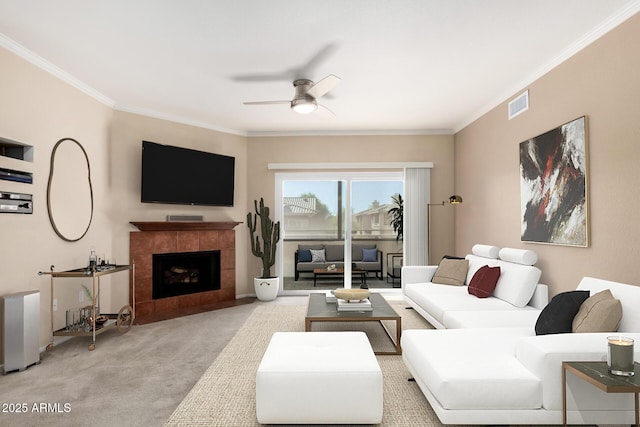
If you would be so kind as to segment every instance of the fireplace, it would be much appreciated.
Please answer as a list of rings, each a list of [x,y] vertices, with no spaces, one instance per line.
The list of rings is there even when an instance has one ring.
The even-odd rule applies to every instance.
[[[213,306],[222,306],[235,303],[236,299],[235,284],[235,233],[233,229],[239,222],[177,222],[132,222],[140,231],[131,231],[130,236],[130,253],[131,263],[135,263],[135,292],[131,289],[131,302],[136,314],[136,325],[195,313]],[[165,292],[169,293],[161,297],[154,295],[154,258],[158,256],[177,257],[193,254],[218,253],[213,255],[215,267],[199,267],[200,259],[193,264],[184,264],[178,259],[173,273],[177,273],[172,280],[179,281],[178,277],[182,277],[181,283],[167,283]],[[205,282],[211,286],[207,275],[213,278],[213,288],[194,290]],[[196,284],[193,277],[197,277]]]
[[[220,250],[216,251],[206,251],[179,253],[153,254],[152,299],[158,299],[220,289]]]

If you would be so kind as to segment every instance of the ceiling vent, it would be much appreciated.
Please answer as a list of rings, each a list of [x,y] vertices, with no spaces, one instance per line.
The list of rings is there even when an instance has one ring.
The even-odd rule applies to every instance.
[[[529,95],[527,90],[513,100],[509,102],[508,107],[508,118],[509,120],[524,112],[528,110],[529,106]]]

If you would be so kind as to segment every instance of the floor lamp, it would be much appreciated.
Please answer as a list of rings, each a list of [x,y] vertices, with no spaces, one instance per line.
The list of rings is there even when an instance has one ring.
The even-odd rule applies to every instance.
[[[431,236],[430,219],[431,217],[430,210],[432,206],[443,206],[447,203],[454,205],[463,203],[462,197],[455,194],[449,197],[448,201],[443,201],[438,204],[428,204],[427,218],[428,222],[428,247],[427,251],[428,257],[428,264],[431,265],[431,249],[430,251],[431,246],[430,241],[431,243]]]

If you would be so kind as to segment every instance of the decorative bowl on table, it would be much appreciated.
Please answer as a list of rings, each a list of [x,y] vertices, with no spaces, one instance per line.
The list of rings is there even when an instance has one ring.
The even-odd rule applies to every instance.
[[[337,298],[349,301],[358,301],[366,299],[370,296],[370,291],[367,289],[337,289],[332,291],[336,298]]]

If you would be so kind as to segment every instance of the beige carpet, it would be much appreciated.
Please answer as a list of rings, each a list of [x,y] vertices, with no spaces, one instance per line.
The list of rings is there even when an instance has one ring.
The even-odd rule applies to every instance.
[[[304,331],[304,318],[306,306],[293,306],[264,304],[258,307],[166,422],[165,426],[258,426],[255,413],[255,377],[258,365],[273,333],[279,331]],[[410,376],[400,356],[377,356],[384,377],[384,413],[382,426],[438,426],[442,425],[415,383],[406,381]],[[341,330],[365,330],[375,351],[391,350],[391,343],[380,326],[372,321],[354,324],[314,324],[314,330],[336,329]],[[403,329],[432,328],[426,321],[412,310],[406,310],[403,303],[391,303],[402,317]],[[392,322],[386,326],[394,331]]]

